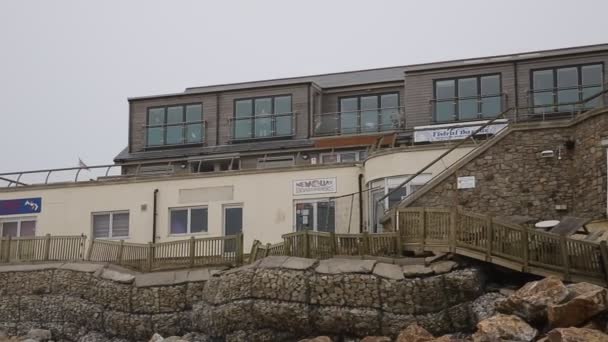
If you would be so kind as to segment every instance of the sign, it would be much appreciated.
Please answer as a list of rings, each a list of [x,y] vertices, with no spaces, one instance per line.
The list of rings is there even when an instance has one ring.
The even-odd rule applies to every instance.
[[[0,216],[4,215],[27,214],[40,213],[42,208],[42,201],[40,197],[35,198],[14,199],[8,200],[0,200]]]
[[[468,176],[464,177],[458,177],[457,180],[457,189],[468,189],[475,188],[475,177],[473,176]]]
[[[330,178],[309,179],[301,180],[297,180],[293,181],[293,194],[296,195],[319,194],[326,193],[333,193],[337,192],[337,180],[334,176]]]
[[[431,142],[456,140],[465,139],[487,122],[483,121],[479,122],[464,123],[460,124],[444,125],[420,126],[414,128],[414,142]],[[493,135],[499,132],[507,126],[506,120],[496,120],[496,122],[486,127],[477,133],[477,135],[493,134]]]

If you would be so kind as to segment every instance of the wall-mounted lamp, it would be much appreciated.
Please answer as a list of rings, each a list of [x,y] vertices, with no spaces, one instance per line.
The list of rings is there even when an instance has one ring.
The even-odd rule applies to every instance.
[[[540,155],[543,158],[552,158],[556,155],[555,154],[553,150],[545,150],[541,152]]]

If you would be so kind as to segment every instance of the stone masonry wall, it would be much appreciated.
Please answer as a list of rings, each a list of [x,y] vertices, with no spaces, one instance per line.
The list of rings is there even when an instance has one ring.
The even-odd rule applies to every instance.
[[[606,153],[601,144],[602,137],[608,136],[608,112],[589,116],[572,125],[559,127],[550,122],[542,124],[517,128],[481,154],[408,205],[433,207],[460,206],[471,211],[500,216],[515,215],[526,215],[539,219],[553,219],[568,215],[596,218],[604,217],[606,210]],[[477,186],[473,189],[456,189],[457,176],[475,176]],[[545,150],[555,150],[555,156],[551,158],[541,158],[540,153]],[[575,142],[573,148],[568,148],[565,143],[568,139]],[[568,210],[556,210],[555,205],[566,205]],[[557,153],[561,147],[561,160]]]
[[[290,341],[297,337],[325,334],[350,336],[383,335],[394,336],[410,323],[416,322],[436,334],[473,329],[478,320],[473,310],[474,302],[484,291],[484,278],[477,268],[463,268],[451,271],[451,266],[435,273],[431,268],[420,266],[422,273],[404,273],[402,266],[367,260],[332,259],[321,261],[290,257],[270,257],[247,266],[218,273],[201,270],[138,274],[97,264],[80,263],[7,266],[0,267],[0,329],[11,335],[23,335],[31,328],[50,329],[56,338],[75,340],[87,332],[94,331],[135,341],[148,340],[155,332],[167,336],[196,331],[236,342],[243,333],[247,341],[259,340]]]

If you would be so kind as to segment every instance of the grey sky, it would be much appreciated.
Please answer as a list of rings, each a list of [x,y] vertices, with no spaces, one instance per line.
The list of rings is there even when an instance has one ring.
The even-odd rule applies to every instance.
[[[111,163],[113,158],[127,143],[127,97],[179,92],[186,87],[390,66],[608,42],[606,27],[607,0],[466,1],[327,1],[48,1],[3,0],[0,4],[0,172],[31,169],[76,166],[78,155],[89,164]]]

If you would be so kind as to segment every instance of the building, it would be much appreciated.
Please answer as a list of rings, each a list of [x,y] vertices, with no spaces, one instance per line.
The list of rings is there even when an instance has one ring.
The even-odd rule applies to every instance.
[[[113,165],[94,167],[7,173],[0,175],[5,185],[0,191],[0,227],[2,235],[84,234],[98,238],[124,239],[135,242],[164,241],[192,236],[218,236],[244,232],[246,247],[254,240],[278,241],[283,233],[305,229],[342,233],[383,230],[380,219],[388,208],[397,204],[476,149],[484,139],[515,123],[562,120],[570,120],[580,112],[606,104],[604,67],[608,60],[608,44],[554,50],[292,78],[189,88],[180,93],[129,98],[129,135],[127,147],[116,156]],[[477,128],[502,114],[504,118],[497,119],[474,139],[468,139],[453,149],[453,143],[469,137]],[[54,175],[71,172],[72,181],[51,182]]]

